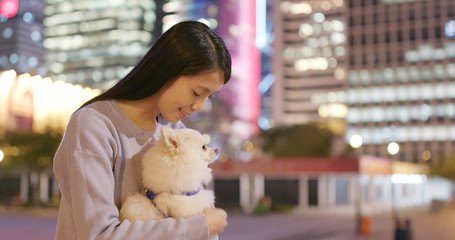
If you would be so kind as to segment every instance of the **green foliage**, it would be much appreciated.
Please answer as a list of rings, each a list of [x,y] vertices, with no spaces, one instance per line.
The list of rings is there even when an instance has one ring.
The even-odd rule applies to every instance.
[[[37,171],[41,171],[48,169],[52,166],[53,157],[57,149],[62,138],[62,134],[50,131],[42,133],[22,132],[6,132],[0,139],[0,148],[5,154],[4,159],[1,165],[6,168],[11,170],[18,169],[27,169]]]
[[[435,165],[430,168],[430,175],[437,176],[448,179],[454,181],[455,181],[455,155],[454,155],[446,157],[443,161],[441,161]]]
[[[264,152],[272,153],[276,157],[312,156],[329,156],[331,152],[332,141],[334,134],[326,127],[316,124],[308,124],[304,125],[300,125],[270,129],[271,130],[261,132],[260,136],[262,144],[262,148]]]

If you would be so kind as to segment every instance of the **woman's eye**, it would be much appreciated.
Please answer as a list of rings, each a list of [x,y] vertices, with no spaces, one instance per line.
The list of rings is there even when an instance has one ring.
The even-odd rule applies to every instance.
[[[208,149],[207,148],[206,145],[203,145],[202,148],[204,150]]]
[[[196,97],[200,97],[200,95],[195,91],[193,91],[193,93]]]

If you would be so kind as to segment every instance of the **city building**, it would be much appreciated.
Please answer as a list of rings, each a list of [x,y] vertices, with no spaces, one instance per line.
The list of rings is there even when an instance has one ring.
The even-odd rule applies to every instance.
[[[95,88],[105,89],[121,78],[135,65],[148,49],[162,30],[161,13],[163,1],[144,0],[140,1],[98,1],[94,0],[86,1],[78,1],[46,0],[44,28],[45,39],[44,44],[46,51],[45,59],[49,77],[55,80],[61,80],[69,83],[80,84]]]
[[[0,3],[0,70],[14,70],[19,73],[29,73],[33,75],[43,75],[47,73],[44,67],[44,57],[43,38],[42,34],[44,14],[43,15],[44,4],[44,0],[2,0]]]
[[[276,51],[273,57],[273,70],[276,80],[272,87],[273,95],[273,119],[276,125],[286,125],[303,124],[311,122],[326,122],[335,132],[344,133],[344,120],[347,113],[345,102],[347,97],[346,90],[347,45],[348,41],[346,34],[348,30],[345,21],[347,8],[344,0],[308,0],[306,1],[273,1],[273,24],[274,41],[272,45]]]
[[[393,158],[397,160],[412,162],[436,162],[455,152],[455,104],[453,100],[455,96],[455,2],[451,0],[439,0],[435,1],[421,0],[408,1],[400,0],[369,0],[361,1],[351,0],[346,2],[347,6],[349,29],[348,100],[349,112],[346,119],[349,126],[346,132],[346,140],[355,139],[361,140],[361,145],[358,149],[357,153]]]

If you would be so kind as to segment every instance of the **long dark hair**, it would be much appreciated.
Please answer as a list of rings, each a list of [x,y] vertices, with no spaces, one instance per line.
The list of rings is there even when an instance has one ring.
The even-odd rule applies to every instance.
[[[206,25],[200,22],[194,21],[184,21],[175,25],[165,32],[160,37],[139,62],[127,75],[111,88],[83,104],[80,108],[97,101],[110,99],[123,100],[138,100],[143,99],[152,95],[159,91],[167,82],[174,80],[181,76],[193,76],[205,72],[213,72],[221,70],[223,74],[225,83],[230,79],[231,73],[231,58],[223,40]]]

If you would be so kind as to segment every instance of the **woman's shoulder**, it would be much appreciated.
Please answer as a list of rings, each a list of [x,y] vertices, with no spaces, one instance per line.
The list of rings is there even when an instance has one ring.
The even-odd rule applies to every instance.
[[[69,125],[73,124],[82,125],[88,125],[92,126],[101,124],[105,126],[108,122],[112,122],[114,112],[111,101],[107,100],[103,101],[98,101],[83,107],[76,111],[70,118]]]

